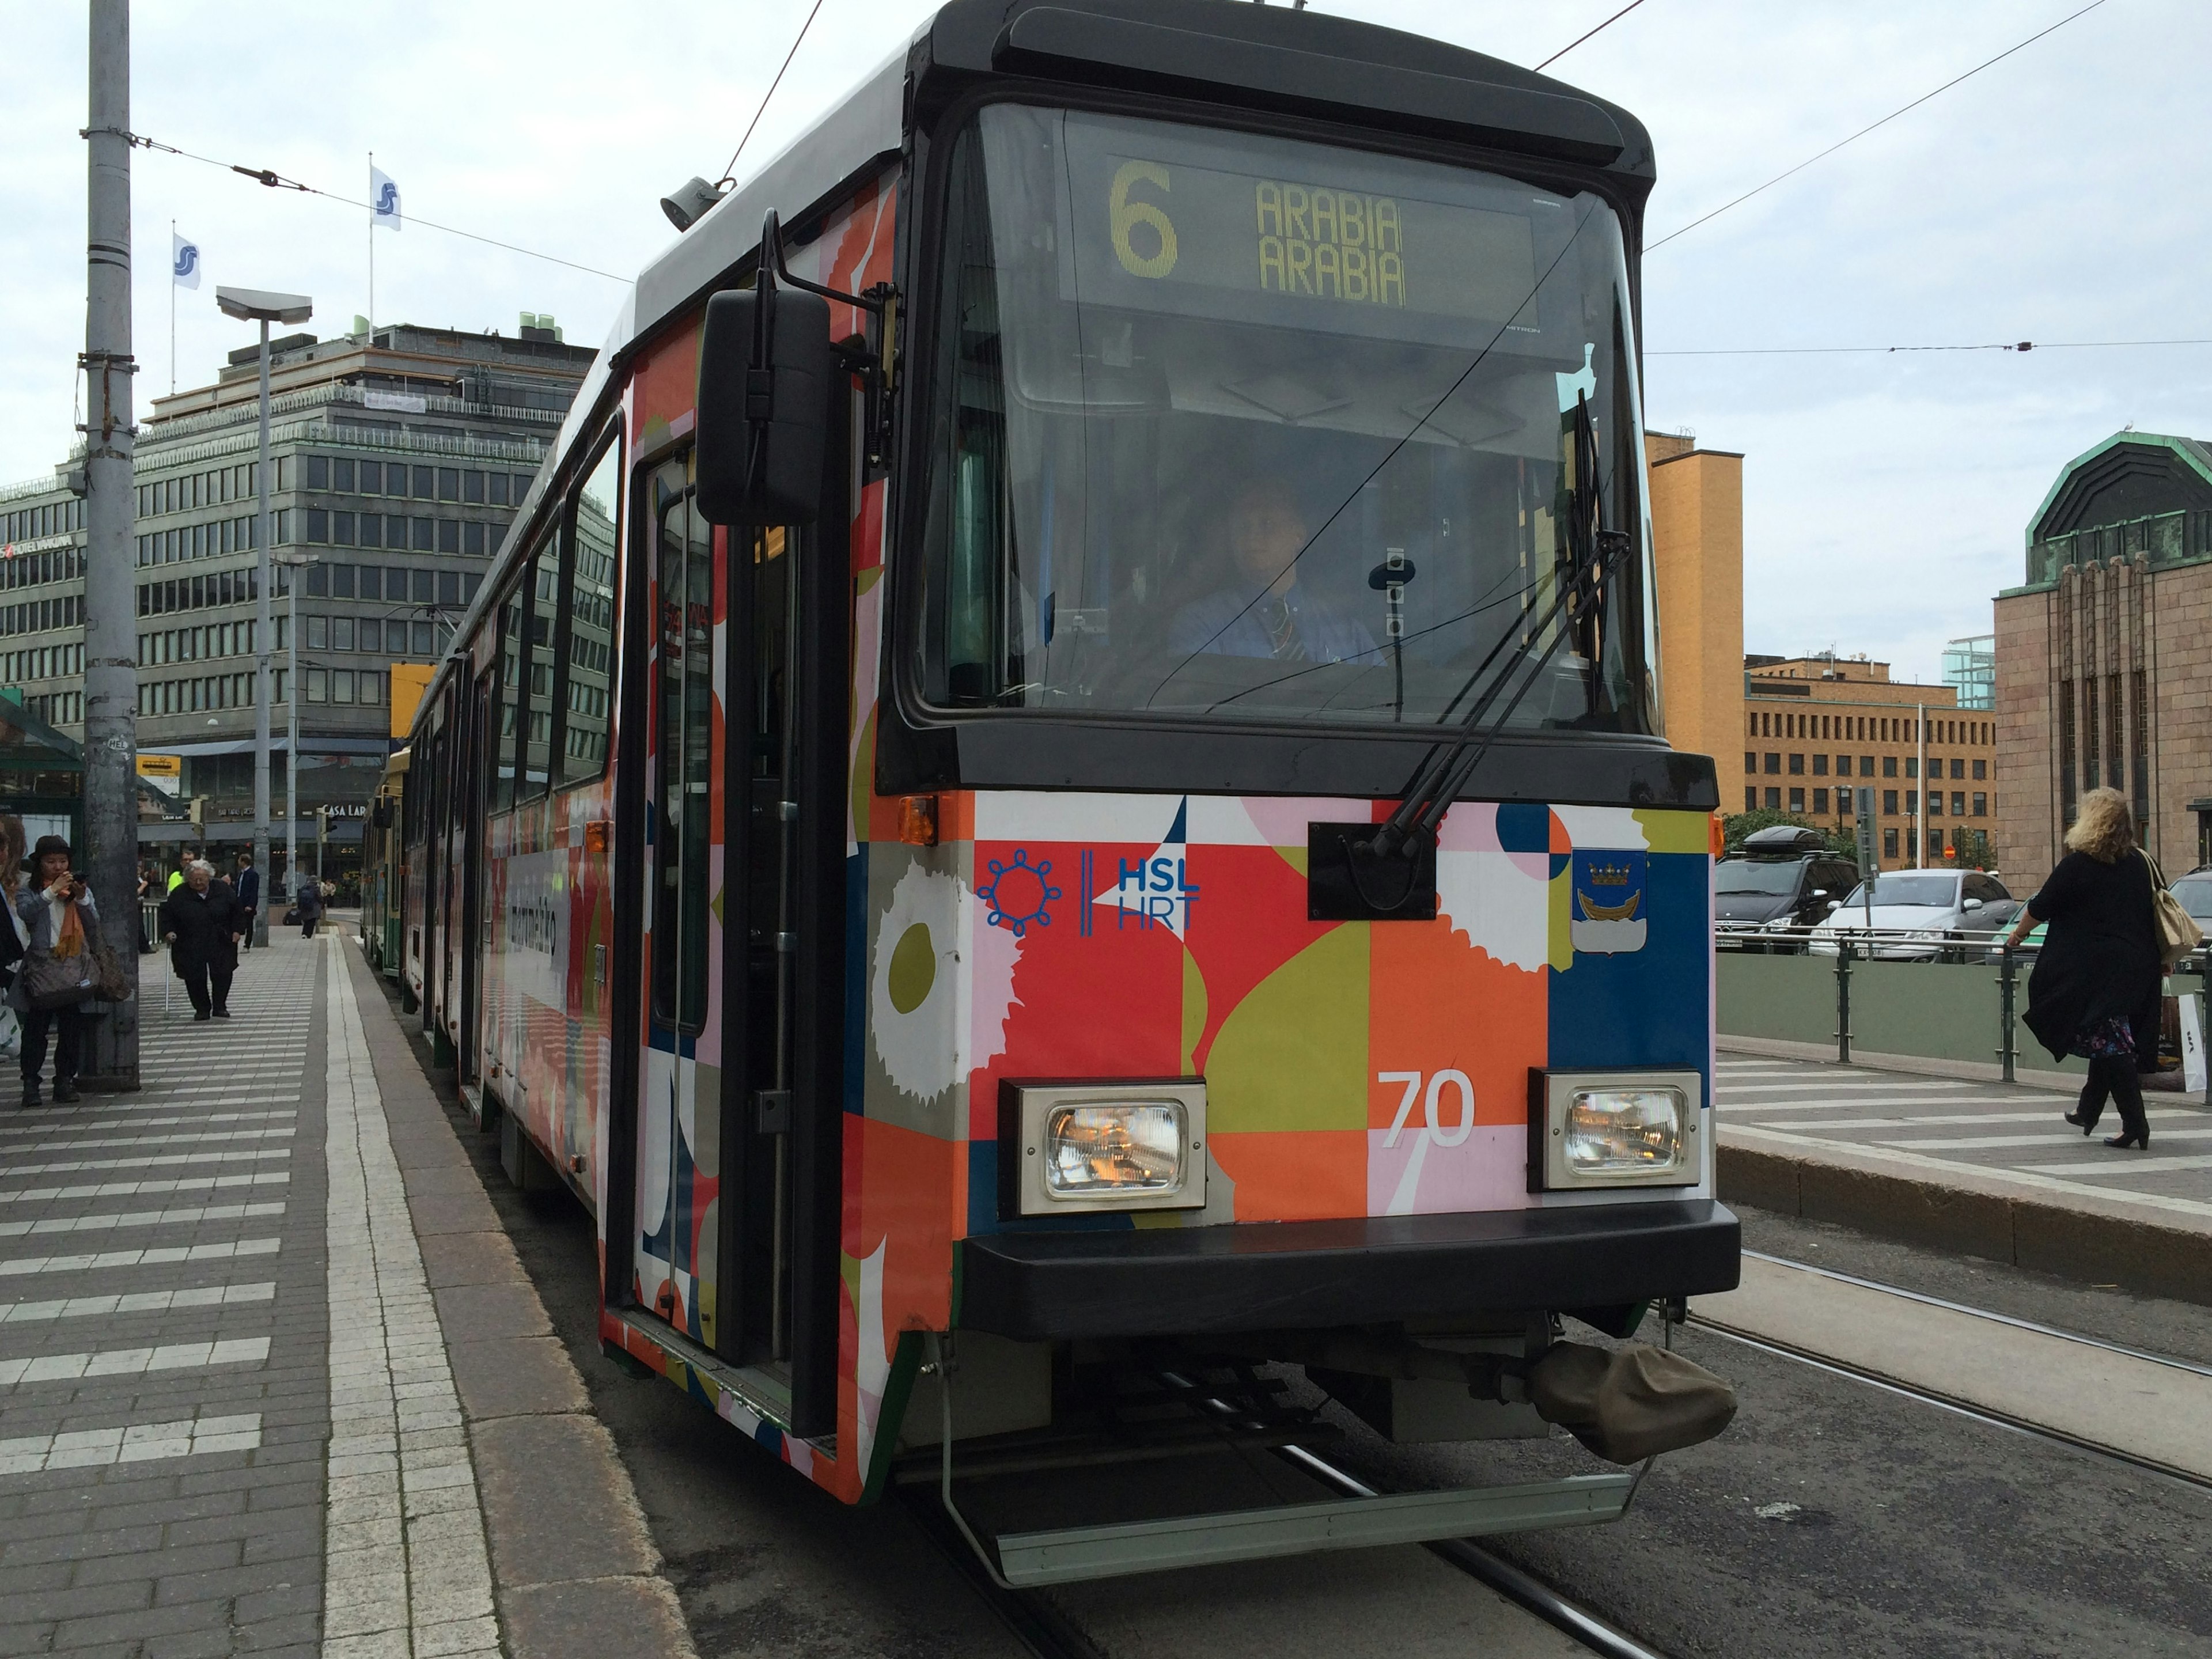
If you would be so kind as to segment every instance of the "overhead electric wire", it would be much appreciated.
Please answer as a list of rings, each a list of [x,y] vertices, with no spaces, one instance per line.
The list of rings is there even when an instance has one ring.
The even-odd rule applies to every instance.
[[[270,169],[228,163],[133,133],[125,135],[131,145],[172,155],[239,173],[267,187],[313,195],[373,212],[374,205],[285,177]],[[620,283],[628,283],[632,279],[568,259],[411,215],[404,222]]]
[[[1822,355],[1894,355],[1909,353],[1996,351],[2022,354],[2033,350],[2097,349],[2212,345],[2212,337],[2190,338],[2095,341],[2024,341],[2011,343],[1911,344],[1881,346],[1823,346],[1647,349],[1644,356],[1670,357]]]
[[[2106,0],[2090,0],[2089,3],[1841,140],[1668,234],[1647,244],[1644,252],[1650,252],[1778,184],[2039,40],[2105,3]]]
[[[717,184],[724,186],[734,183],[734,168],[780,83],[822,7],[823,0],[816,0],[814,4],[744,132]]]
[[[1644,0],[1630,0],[1630,3],[1535,66],[1534,70],[1540,72],[1569,53],[1642,4]]]

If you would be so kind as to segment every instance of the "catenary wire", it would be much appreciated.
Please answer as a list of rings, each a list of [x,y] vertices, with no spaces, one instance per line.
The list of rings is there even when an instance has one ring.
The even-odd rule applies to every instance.
[[[1646,349],[1645,356],[1685,357],[1821,355],[1894,355],[1911,353],[1989,351],[2025,353],[2034,350],[2106,349],[2212,345],[2212,337],[2101,341],[2023,341],[2014,343],[1911,344],[1881,346],[1822,346]]]
[[[172,155],[236,173],[268,187],[316,196],[343,204],[374,211],[373,204],[292,179],[268,168],[254,168],[205,156],[136,133],[125,135],[131,144],[153,151]],[[631,279],[535,250],[410,215],[405,222],[442,232],[625,284]]]
[[[2091,0],[2089,3],[1838,142],[1675,230],[1645,245],[1648,253],[1759,194],[2031,45],[2105,3],[2106,0]]]
[[[1644,0],[1631,0],[1628,4],[1535,66],[1534,70],[1540,72],[1596,35],[1643,3]]]
[[[816,0],[777,73],[768,89],[717,185],[726,185],[734,182],[734,168],[780,83],[822,7],[823,0]]]

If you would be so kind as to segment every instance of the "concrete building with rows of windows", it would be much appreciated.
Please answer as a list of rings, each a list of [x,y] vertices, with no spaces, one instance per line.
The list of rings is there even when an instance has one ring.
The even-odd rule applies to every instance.
[[[1872,789],[1883,868],[1988,863],[1996,851],[1995,719],[1990,713],[1959,708],[1956,687],[1892,681],[1887,663],[1826,655],[1802,658],[1747,655],[1744,658],[1746,810],[1771,809],[1796,814],[1846,834],[1854,830],[1857,788]]]
[[[304,821],[322,807],[350,843],[389,750],[391,665],[435,660],[488,566],[594,354],[562,343],[550,327],[525,327],[519,337],[396,325],[323,340],[297,333],[270,342],[273,555],[273,805],[282,817],[288,702],[300,698],[299,802]],[[210,842],[244,842],[251,837],[253,758],[258,343],[234,353],[214,383],[155,400],[137,438],[136,545],[141,752],[181,757],[183,795],[208,798]],[[0,689],[70,736],[82,737],[83,517],[68,463],[39,483],[0,490]],[[301,639],[291,640],[287,615],[290,581],[298,580]]]

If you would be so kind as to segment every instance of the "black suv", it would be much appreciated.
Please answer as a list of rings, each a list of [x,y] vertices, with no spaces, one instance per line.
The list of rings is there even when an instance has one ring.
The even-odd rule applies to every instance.
[[[1859,879],[1855,863],[1830,853],[1825,836],[1808,828],[1778,825],[1753,833],[1735,853],[1722,859],[1715,866],[1714,912],[1716,932],[1723,934],[1808,927],[1820,921],[1849,895]]]

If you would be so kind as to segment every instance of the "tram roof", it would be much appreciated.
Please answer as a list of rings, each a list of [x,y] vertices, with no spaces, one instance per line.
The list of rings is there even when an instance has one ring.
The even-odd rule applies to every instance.
[[[733,280],[757,252],[766,212],[803,234],[807,219],[903,148],[908,120],[988,80],[1055,82],[1194,95],[1236,106],[1438,137],[1536,159],[1595,165],[1620,177],[1638,210],[1656,174],[1645,126],[1624,107],[1509,62],[1417,34],[1343,17],[1243,0],[951,0],[817,121],[742,181],[642,269],[577,392],[550,456],[519,507],[489,574],[456,629],[456,640],[470,639],[534,526],[542,497],[581,444],[599,432],[617,368],[639,345]],[[417,718],[428,712],[451,664],[426,689]]]

